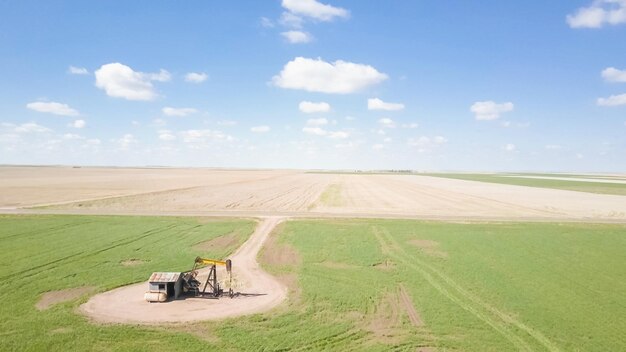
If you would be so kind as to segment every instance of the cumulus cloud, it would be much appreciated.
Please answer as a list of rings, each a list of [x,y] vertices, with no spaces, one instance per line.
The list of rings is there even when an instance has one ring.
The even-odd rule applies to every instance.
[[[319,127],[305,127],[301,130],[304,132],[308,134],[322,136],[324,136],[328,134],[328,131],[325,130]]]
[[[126,134],[121,137],[122,138],[116,139],[114,141],[118,146],[120,149],[125,150],[129,149],[132,145],[137,144],[138,142],[135,137],[131,134]]]
[[[514,104],[510,102],[502,103],[497,103],[493,101],[484,101],[480,102],[476,102],[470,107],[470,111],[474,113],[476,120],[494,120],[499,118],[502,113],[511,112],[514,108]]]
[[[190,72],[185,75],[185,80],[186,82],[195,83],[200,83],[206,81],[208,78],[208,74],[204,73],[202,73]]]
[[[602,71],[601,76],[608,82],[626,82],[626,70],[620,70],[613,67],[609,67]]]
[[[318,103],[307,101],[303,101],[299,103],[299,109],[301,112],[308,113],[321,113],[330,111],[331,107],[328,103],[324,102],[318,102]]]
[[[78,116],[79,112],[68,105],[56,102],[31,102],[26,105],[27,108],[38,112],[56,114],[54,115],[71,116]]]
[[[72,127],[77,129],[81,129],[85,127],[86,125],[86,124],[85,120],[79,119],[74,121],[69,125]]]
[[[571,28],[600,28],[606,25],[616,25],[626,23],[626,0],[594,0],[589,6],[580,8],[573,14],[567,15],[566,20]]]
[[[211,142],[229,142],[236,140],[231,136],[223,133],[223,132],[216,130],[207,129],[199,130],[193,129],[179,132],[179,134],[185,143],[189,144],[200,145],[205,144]]]
[[[553,144],[549,144],[545,146],[545,149],[550,150],[561,150],[563,147],[561,145]]]
[[[279,23],[284,26],[287,27],[298,29],[302,28],[303,22],[304,22],[303,18],[294,14],[290,12],[283,12],[280,19],[279,18]]]
[[[389,103],[385,102],[380,99],[376,98],[372,98],[374,99],[368,99],[368,110],[379,110],[394,111],[403,110],[405,106],[403,105],[405,104],[397,103]]]
[[[613,95],[607,98],[598,98],[596,103],[600,106],[615,106],[626,105],[626,94],[622,94],[618,95]]]
[[[62,138],[66,140],[83,140],[86,138],[77,134],[67,133],[63,135]]]
[[[405,123],[407,124],[402,124],[402,128],[413,129],[420,127],[418,123]]]
[[[348,133],[344,131],[329,131],[328,133],[328,137],[332,139],[345,139],[349,137],[349,133]]]
[[[96,82],[96,86],[101,89],[105,90],[106,94],[112,97],[123,98],[129,100],[137,100],[144,101],[156,99],[157,94],[154,90],[152,81],[166,82],[172,78],[168,71],[162,70],[158,73],[148,73],[138,72],[127,66],[120,63],[112,63],[103,65],[95,72]]]
[[[289,31],[283,32],[280,34],[290,43],[295,44],[306,43],[310,42],[313,38],[309,33],[301,31],[293,30]]]
[[[265,125],[260,125],[262,126],[255,126],[250,129],[251,132],[258,133],[265,133],[269,131],[270,131],[270,127]]]
[[[388,118],[382,118],[378,120],[378,121],[380,125],[381,123],[382,127],[389,128],[395,128],[396,126],[395,122],[392,119]]]
[[[33,122],[23,123],[18,125],[11,123],[1,123],[0,126],[13,132],[18,133],[39,133],[52,132],[52,130],[48,128]]]
[[[512,152],[516,150],[516,146],[514,144],[510,143],[506,144],[503,148],[504,150],[508,152]]]
[[[351,135],[345,131],[330,131],[314,125],[310,125],[303,128],[302,131],[307,134],[319,136],[324,136],[331,139],[346,139]]]
[[[314,92],[318,92],[338,94],[343,94],[352,93],[363,89],[369,86],[377,84],[387,79],[387,75],[378,71],[372,66],[339,60],[331,63],[318,59],[316,60],[297,56],[294,60],[290,61],[285,65],[280,73],[272,78],[272,83],[276,86],[288,89],[299,89]]]
[[[162,107],[162,112],[167,116],[173,116],[182,117],[190,115],[198,112],[198,110],[193,108],[182,108],[164,107],[163,109]]]
[[[67,72],[71,74],[78,75],[85,75],[89,74],[88,70],[85,68],[81,67],[69,66],[68,70]]]
[[[260,22],[261,26],[265,28],[272,28],[275,26],[273,22],[273,21],[266,17],[261,17]]]
[[[345,18],[349,17],[349,11],[345,9],[321,3],[315,0],[282,0],[282,7],[286,9],[290,12],[296,15],[313,18],[313,19],[321,21],[331,21],[337,18]]]
[[[419,153],[424,153],[429,152],[447,143],[448,141],[447,139],[441,136],[430,137],[426,136],[421,136],[417,138],[412,138],[408,140],[407,144],[412,147],[415,147]]]
[[[326,125],[330,122],[325,118],[317,118],[315,119],[308,119],[307,121],[307,125],[310,126],[321,126]]]
[[[373,146],[372,144],[372,149],[375,150],[381,150],[385,148],[386,147],[382,144],[374,144]]]
[[[176,137],[171,131],[167,130],[162,130],[158,131],[158,137],[160,140],[167,141],[171,141],[176,140]]]

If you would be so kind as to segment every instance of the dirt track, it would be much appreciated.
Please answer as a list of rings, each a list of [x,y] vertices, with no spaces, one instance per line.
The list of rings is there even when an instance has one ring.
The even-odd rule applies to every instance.
[[[279,217],[269,217],[262,220],[253,234],[230,258],[233,262],[233,277],[236,282],[235,291],[252,294],[263,294],[259,296],[238,297],[231,299],[226,297],[217,300],[198,298],[190,298],[168,302],[164,304],[146,302],[142,297],[148,286],[147,282],[126,286],[93,296],[90,300],[80,307],[80,311],[96,321],[104,323],[122,323],[153,324],[196,321],[201,320],[216,320],[231,317],[268,311],[284,301],[287,296],[287,288],[272,276],[261,269],[256,259],[258,252],[271,232],[283,219]],[[218,270],[218,278],[226,278],[224,270]],[[206,270],[200,272],[200,280],[206,277]]]

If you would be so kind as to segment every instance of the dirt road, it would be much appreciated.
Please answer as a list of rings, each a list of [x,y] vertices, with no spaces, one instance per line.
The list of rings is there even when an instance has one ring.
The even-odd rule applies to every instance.
[[[242,296],[231,299],[227,297],[217,300],[198,298],[190,298],[163,303],[148,303],[142,298],[148,286],[147,282],[130,285],[96,295],[80,307],[80,311],[95,321],[105,323],[119,323],[154,324],[184,322],[203,320],[216,320],[267,311],[275,307],[285,300],[287,296],[287,288],[273,277],[261,269],[256,259],[259,251],[265,241],[272,231],[285,218],[279,217],[268,217],[261,220],[252,236],[230,258],[233,263],[234,290],[250,294],[261,294],[257,296]],[[225,269],[219,269],[217,278],[226,278]],[[206,278],[207,270],[200,271],[200,281]]]

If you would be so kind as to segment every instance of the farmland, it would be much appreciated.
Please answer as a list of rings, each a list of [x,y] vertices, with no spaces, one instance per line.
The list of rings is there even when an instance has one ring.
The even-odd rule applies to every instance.
[[[439,174],[426,174],[431,176],[473,181],[501,184],[566,190],[584,192],[602,194],[626,195],[626,179],[622,176],[618,177],[577,175],[533,174],[469,174],[441,173]]]
[[[21,215],[1,217],[0,240],[10,256],[2,256],[2,317],[3,349],[153,350],[254,350],[261,346],[268,350],[438,350],[494,351],[523,350],[625,350],[625,302],[622,294],[626,289],[626,229],[624,225],[536,223],[453,223],[400,220],[290,220],[278,226],[259,255],[260,263],[289,287],[289,300],[270,312],[223,320],[160,326],[114,325],[94,324],[77,312],[78,306],[95,293],[142,280],[153,270],[185,270],[194,256],[199,254],[223,257],[232,251],[253,231],[252,221],[164,217],[141,217]],[[38,310],[36,306],[45,292],[78,287],[88,288],[79,297]],[[222,248],[199,251],[197,244],[216,237],[234,235],[239,239]],[[126,265],[132,259],[138,264]]]
[[[189,270],[196,255],[223,257],[238,247],[254,229],[252,221],[182,218],[125,217],[57,216],[0,216],[0,244],[5,254],[0,259],[0,274],[3,279],[0,297],[3,303],[0,307],[1,350],[66,350],[70,349],[89,350],[135,350],[144,348],[172,350],[181,345],[192,343],[194,339],[186,335],[157,333],[147,329],[130,326],[101,326],[90,324],[87,318],[76,312],[78,305],[90,295],[124,285],[145,280],[151,271],[168,270]],[[197,244],[225,235],[237,239],[222,247],[196,248]],[[46,302],[46,292],[57,293]],[[82,291],[65,291],[83,287]]]
[[[86,214],[186,215],[252,217],[263,215],[333,217],[382,217],[454,220],[474,219],[505,220],[509,219],[548,220],[626,221],[626,203],[623,195],[591,193],[533,186],[545,182],[569,183],[574,181],[522,179],[530,186],[515,185],[517,178],[500,177],[504,183],[483,182],[489,179],[467,180],[417,175],[397,175],[309,173],[298,171],[272,170],[158,169],[64,168],[46,167],[38,168],[0,167],[0,209],[34,209],[47,212]],[[580,182],[586,187],[610,187],[621,190],[626,184]]]

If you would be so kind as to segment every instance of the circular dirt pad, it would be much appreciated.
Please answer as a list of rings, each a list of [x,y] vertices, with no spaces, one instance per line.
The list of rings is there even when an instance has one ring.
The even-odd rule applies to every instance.
[[[162,303],[148,303],[143,298],[148,286],[147,282],[122,287],[95,296],[80,307],[80,311],[96,321],[106,323],[118,323],[151,324],[208,320],[217,320],[225,318],[257,313],[270,310],[285,300],[287,296],[287,288],[272,276],[261,269],[256,260],[257,255],[267,237],[277,224],[281,222],[284,218],[276,217],[270,217],[262,220],[253,234],[231,258],[233,262],[233,278],[235,291],[258,296],[241,296],[230,299],[226,296],[219,299],[193,298],[188,298]],[[226,278],[226,273],[224,268],[218,268],[218,278]],[[201,282],[206,278],[207,270],[201,270],[199,276]]]

